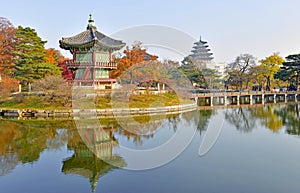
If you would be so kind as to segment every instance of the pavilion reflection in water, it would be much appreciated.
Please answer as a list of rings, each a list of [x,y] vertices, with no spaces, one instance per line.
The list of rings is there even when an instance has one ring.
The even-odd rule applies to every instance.
[[[63,161],[62,172],[66,174],[77,174],[84,177],[89,179],[91,187],[92,192],[95,192],[96,188],[98,182],[100,177],[104,175],[117,168],[116,166],[124,167],[126,164],[124,160],[119,156],[113,154],[113,147],[118,146],[118,142],[113,135],[114,127],[108,127],[106,128],[84,128],[80,128],[80,130],[69,130],[68,149],[73,150],[74,152],[73,156]],[[114,165],[111,165],[102,160],[108,161]]]

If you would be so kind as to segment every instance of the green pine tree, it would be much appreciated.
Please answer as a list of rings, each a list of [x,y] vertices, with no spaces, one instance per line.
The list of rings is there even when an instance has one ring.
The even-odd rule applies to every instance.
[[[55,65],[46,63],[46,54],[44,46],[46,42],[41,39],[38,35],[34,29],[28,27],[22,28],[24,27],[19,26],[16,31],[16,37],[17,39],[16,44],[17,50],[15,53],[15,60],[16,64],[14,73],[14,77],[20,81],[22,85],[26,87],[28,86],[30,91],[30,84],[36,80],[43,78],[48,75],[61,75],[61,69]]]
[[[187,57],[182,61],[182,65],[179,68],[179,69],[191,82],[193,84],[195,83],[199,85],[203,85],[205,82],[204,78],[201,72],[197,67],[192,61],[189,57]]]
[[[284,62],[283,61],[282,66],[280,69],[273,77],[284,81],[288,81],[292,84],[295,84],[296,89],[298,92],[298,87],[300,80],[299,82],[300,76],[300,54],[293,54],[295,55],[290,55],[286,57],[286,62]]]

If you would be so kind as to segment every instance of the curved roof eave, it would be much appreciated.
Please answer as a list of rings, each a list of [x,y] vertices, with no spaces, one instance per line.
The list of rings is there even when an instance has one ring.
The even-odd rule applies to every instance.
[[[103,47],[107,49],[118,50],[123,48],[126,44],[122,42],[122,44],[113,46],[112,45],[108,45],[103,42],[102,42],[99,40],[92,40],[88,42],[86,42],[82,44],[72,44],[66,43],[60,40],[59,43],[60,43],[60,47],[64,49],[67,49],[68,50],[72,48],[88,47],[92,47],[96,45],[97,45],[101,47]]]

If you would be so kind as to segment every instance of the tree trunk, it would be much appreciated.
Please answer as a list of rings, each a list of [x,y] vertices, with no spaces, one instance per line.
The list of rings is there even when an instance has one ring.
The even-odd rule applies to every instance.
[[[243,86],[243,79],[244,73],[242,71],[240,74],[240,90],[242,90]]]
[[[299,79],[299,75],[300,71],[297,71],[296,84],[296,91],[298,91]]]
[[[243,82],[242,77],[240,80],[240,84],[239,82],[240,86],[240,90],[242,90]]]
[[[267,80],[267,86],[266,90],[269,91],[270,91],[270,87],[271,89],[270,84],[270,77],[268,75]]]
[[[133,84],[133,73],[134,72],[130,71],[130,84]]]
[[[249,82],[249,80],[247,80],[246,85],[246,90],[248,90]]]
[[[29,81],[28,86],[28,92],[31,92],[32,88],[31,90],[31,83]]]

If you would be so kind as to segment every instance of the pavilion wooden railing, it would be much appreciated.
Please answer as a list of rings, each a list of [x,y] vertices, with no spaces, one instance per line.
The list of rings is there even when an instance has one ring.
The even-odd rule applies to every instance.
[[[103,78],[99,79],[94,79],[96,80],[88,79],[83,80],[85,79],[75,79],[72,81],[77,82],[83,82],[81,83],[90,82],[94,82],[109,83],[115,83],[116,81],[116,79],[106,78]]]
[[[71,60],[67,60],[66,63],[67,66],[70,67],[77,67],[75,68],[82,67],[91,67],[108,68],[117,68],[117,63],[113,62],[94,62],[96,63],[91,62],[79,61]]]

